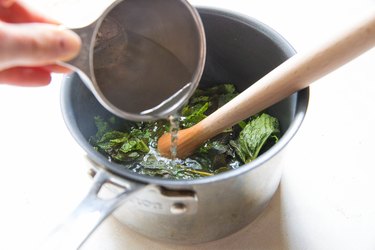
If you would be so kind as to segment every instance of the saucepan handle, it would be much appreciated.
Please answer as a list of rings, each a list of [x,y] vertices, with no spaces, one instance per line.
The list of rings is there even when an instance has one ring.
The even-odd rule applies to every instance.
[[[104,170],[98,170],[95,175],[92,186],[85,198],[83,200],[63,224],[59,225],[51,234],[44,243],[41,248],[42,249],[50,250],[57,249],[72,250],[79,249],[92,233],[101,223],[109,215],[127,199],[131,194],[144,188],[146,184],[122,181],[119,183],[117,178]],[[115,197],[108,199],[103,199],[99,197],[99,192],[105,184],[111,184],[121,188],[122,190]]]

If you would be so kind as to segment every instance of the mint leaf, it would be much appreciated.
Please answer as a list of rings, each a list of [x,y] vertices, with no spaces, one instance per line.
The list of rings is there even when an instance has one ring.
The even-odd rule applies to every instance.
[[[242,131],[241,131],[237,140],[233,140],[229,143],[234,147],[236,153],[244,163],[248,163],[252,161],[257,158],[261,150],[265,145],[268,140],[273,140],[277,141],[277,136],[280,132],[279,127],[279,123],[277,119],[267,114],[264,113],[256,117],[248,123]]]

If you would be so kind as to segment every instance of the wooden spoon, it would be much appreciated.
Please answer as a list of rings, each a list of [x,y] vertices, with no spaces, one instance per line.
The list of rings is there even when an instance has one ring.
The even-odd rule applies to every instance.
[[[213,137],[242,120],[251,116],[282,100],[295,92],[304,88],[316,80],[322,77],[343,65],[371,48],[375,45],[375,12],[372,15],[348,31],[320,47],[307,53],[295,55],[255,83],[225,105],[197,124],[187,129],[182,130],[178,132],[177,149],[177,158],[184,158],[190,155],[197,148],[207,140]],[[162,156],[170,157],[171,137],[170,133],[166,133],[158,140],[158,149]]]

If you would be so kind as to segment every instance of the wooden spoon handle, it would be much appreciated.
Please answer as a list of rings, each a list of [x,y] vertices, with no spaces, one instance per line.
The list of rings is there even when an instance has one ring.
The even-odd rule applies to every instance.
[[[348,31],[316,49],[304,54],[298,54],[288,60],[262,78],[225,105],[194,126],[190,128],[182,130],[178,133],[177,152],[177,157],[182,158],[189,156],[193,151],[207,140],[215,136],[227,128],[261,111],[294,93],[306,87],[314,81],[329,73],[363,53],[371,48],[375,45],[375,11],[368,18]],[[158,146],[159,152],[163,155],[169,155],[170,141],[170,134],[166,134],[159,139]]]
[[[198,128],[202,130],[202,133],[197,132],[197,140],[203,142],[221,132],[225,129],[248,117],[257,113],[285,98],[293,93],[306,87],[314,81],[329,73],[363,53],[371,48],[375,45],[375,12],[372,15],[353,28],[322,46],[308,53],[296,55],[285,62],[247,89],[231,101],[200,122]]]

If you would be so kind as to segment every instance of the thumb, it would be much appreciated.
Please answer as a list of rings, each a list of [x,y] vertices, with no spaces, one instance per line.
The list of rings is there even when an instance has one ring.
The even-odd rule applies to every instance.
[[[56,25],[40,23],[11,24],[0,21],[0,70],[17,66],[41,66],[53,64],[58,61],[62,61],[69,60],[75,57],[78,53],[81,45],[81,41],[78,35],[71,31]]]

